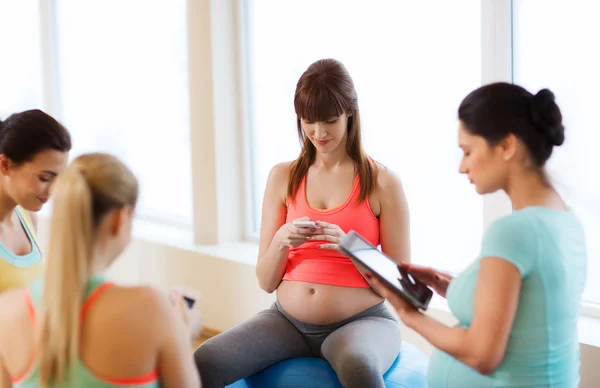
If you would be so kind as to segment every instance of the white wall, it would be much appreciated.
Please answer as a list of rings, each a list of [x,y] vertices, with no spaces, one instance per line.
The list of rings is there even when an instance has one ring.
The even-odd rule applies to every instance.
[[[205,327],[219,331],[223,331],[244,321],[274,302],[276,296],[267,294],[259,288],[255,275],[256,248],[251,244],[232,245],[224,247],[179,248],[141,238],[135,238],[124,253],[109,270],[109,278],[122,284],[151,284],[165,290],[178,284],[192,287],[200,291],[202,295],[198,305],[204,317]],[[581,388],[591,388],[600,386],[600,347],[581,344]],[[403,333],[404,340],[417,346],[427,354],[431,353],[433,347],[411,329],[405,327]],[[437,319],[452,326],[456,321],[446,312],[430,308],[430,314]],[[46,247],[47,221],[41,218],[39,228],[40,244]],[[254,257],[240,258],[241,252],[245,252]],[[218,255],[230,258],[226,259]]]

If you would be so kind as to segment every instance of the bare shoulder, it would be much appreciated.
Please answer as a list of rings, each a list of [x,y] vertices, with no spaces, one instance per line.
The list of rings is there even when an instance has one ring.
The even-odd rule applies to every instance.
[[[282,184],[287,184],[289,178],[291,166],[294,161],[288,161],[279,163],[272,167],[269,176],[269,180],[275,183]]]
[[[132,304],[137,305],[148,311],[155,309],[160,310],[163,305],[168,301],[167,297],[165,293],[152,286],[117,286],[112,288],[113,294],[111,298],[118,299],[124,304]]]
[[[387,167],[379,162],[375,162],[377,170],[377,185],[376,190],[379,194],[378,198],[384,199],[387,195],[400,192],[403,192],[403,188],[402,183],[400,178],[397,174]]]
[[[275,195],[282,198],[282,200],[285,200],[290,173],[291,166],[293,162],[291,161],[279,163],[272,167],[268,178],[266,192]]]
[[[142,324],[149,327],[156,326],[160,326],[161,319],[169,310],[169,302],[166,294],[150,286],[142,286],[130,287],[116,286],[108,289],[104,298],[99,298],[97,302],[97,310],[102,316],[102,321],[111,322],[115,322],[118,326],[123,327],[130,325],[135,326]]]

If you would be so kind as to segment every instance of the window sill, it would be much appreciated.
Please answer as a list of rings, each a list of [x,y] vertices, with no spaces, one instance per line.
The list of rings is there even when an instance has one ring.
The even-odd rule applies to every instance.
[[[579,342],[586,345],[595,347],[600,348],[600,318],[595,317],[591,316],[581,315],[578,322],[579,338]]]
[[[237,241],[215,245],[198,245],[194,243],[193,229],[178,227],[141,219],[135,219],[133,226],[133,236],[137,239],[160,244],[202,254],[234,262],[251,265],[255,265],[258,254],[258,244],[253,242]]]
[[[254,242],[238,241],[216,245],[204,246],[195,245],[193,241],[193,233],[191,229],[169,226],[141,219],[137,219],[134,223],[133,235],[138,239],[161,244],[210,256],[219,259],[254,266],[258,255],[258,244]],[[586,304],[578,322],[579,334],[579,343],[600,348],[600,306]],[[448,322],[456,321],[449,309],[446,299],[435,294],[429,305],[428,313],[436,318]]]

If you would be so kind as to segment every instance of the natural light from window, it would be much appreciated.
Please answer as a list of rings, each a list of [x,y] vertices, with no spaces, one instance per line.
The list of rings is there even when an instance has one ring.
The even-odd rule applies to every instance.
[[[600,82],[600,57],[597,50],[600,28],[597,17],[600,13],[600,2],[574,2],[563,0],[520,0],[514,2],[514,82],[522,85],[533,92],[546,87],[554,92],[563,114],[566,140],[563,146],[556,149],[548,168],[553,180],[565,199],[578,215],[584,225],[588,246],[588,278],[583,300],[600,304],[600,283],[595,279],[600,270],[600,176],[597,171],[600,161],[600,154],[597,149],[600,139],[600,119],[598,113]]]
[[[187,19],[186,0],[146,1],[142,0],[86,2],[67,0],[56,0],[60,116],[73,135],[74,148],[73,155],[91,151],[106,151],[116,154],[131,168],[140,180],[141,192],[138,213],[143,216],[190,225],[192,218],[192,203],[187,46]]]
[[[39,2],[31,0],[15,1],[0,0],[0,13],[1,17],[0,26],[0,120],[6,119],[8,115],[25,110],[36,108],[43,109],[42,93],[43,89],[41,59],[40,27]]]
[[[249,0],[247,9],[249,66],[251,157],[253,208],[253,230],[258,233],[262,199],[267,177],[272,166],[279,162],[295,159],[300,149],[296,134],[293,95],[298,78],[311,63],[322,58],[332,57],[344,62],[355,83],[361,111],[365,149],[371,156],[397,173],[403,182],[409,201],[411,216],[413,261],[453,271],[460,271],[477,257],[482,237],[482,200],[457,169],[461,156],[457,143],[457,109],[463,97],[481,84],[481,1],[435,2],[435,13],[429,1],[402,2],[395,0],[361,1],[309,1]]]

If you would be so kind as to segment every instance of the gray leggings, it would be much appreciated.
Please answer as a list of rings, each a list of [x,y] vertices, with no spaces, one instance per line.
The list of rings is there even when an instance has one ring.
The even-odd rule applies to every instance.
[[[195,351],[194,358],[201,377],[204,388],[221,388],[241,379],[252,375],[280,361],[296,357],[322,357],[330,363],[344,388],[384,388],[383,374],[389,369],[396,357],[401,346],[401,336],[399,324],[383,302],[347,319],[333,324],[319,325],[304,323],[293,318],[276,302],[269,309],[262,311],[249,320],[206,341]]]

